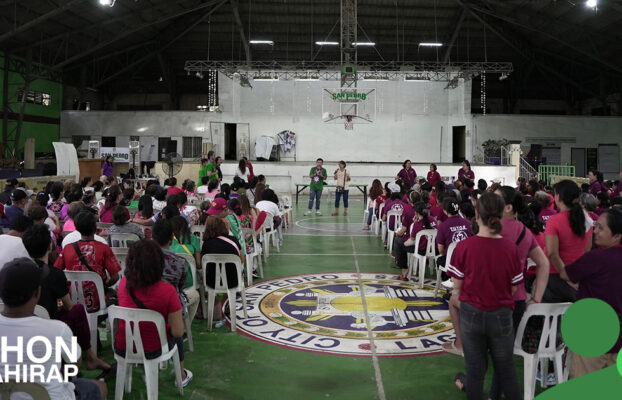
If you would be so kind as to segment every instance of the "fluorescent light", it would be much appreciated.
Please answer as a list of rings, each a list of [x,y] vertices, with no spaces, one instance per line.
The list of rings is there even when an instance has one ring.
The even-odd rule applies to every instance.
[[[269,82],[276,81],[280,80],[277,78],[265,77],[261,77],[259,78],[254,78],[253,80],[256,82],[263,82],[261,81]]]
[[[249,43],[252,44],[261,44],[274,45],[274,41],[270,40],[250,40]]]
[[[316,41],[315,44],[321,46],[335,46],[339,45],[339,42],[325,41]]]
[[[412,77],[406,76],[404,79],[404,81],[409,82],[429,82],[429,78],[425,76],[416,76]]]
[[[442,47],[443,44],[442,43],[434,42],[420,42],[419,45],[421,47]]]
[[[105,6],[113,7],[116,0],[99,0],[100,5]]]
[[[305,82],[312,81],[318,81],[321,79],[317,78],[296,78],[295,81],[307,81]]]
[[[597,7],[597,0],[587,0],[585,4],[588,7],[594,9]]]
[[[375,46],[375,42],[355,42],[351,44],[353,45],[356,46]]]

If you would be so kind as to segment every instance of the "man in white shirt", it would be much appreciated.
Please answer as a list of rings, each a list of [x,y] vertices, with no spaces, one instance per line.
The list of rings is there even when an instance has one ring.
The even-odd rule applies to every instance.
[[[0,235],[0,271],[4,265],[15,258],[24,257],[29,257],[28,253],[25,248],[22,242],[22,235],[33,223],[32,219],[26,216],[19,216],[12,222],[11,229],[8,234]]]
[[[5,364],[0,358],[0,372],[3,382],[17,379],[6,371],[20,370],[19,380],[39,383],[46,389],[51,399],[60,400],[105,399],[107,392],[105,383],[99,381],[77,378],[67,381],[64,371],[72,371],[62,367],[61,358],[68,364],[74,364],[80,360],[80,347],[76,344],[72,345],[72,332],[66,324],[57,320],[47,320],[34,316],[34,310],[41,294],[41,283],[49,271],[47,266],[40,268],[30,259],[18,258],[6,264],[0,272],[0,298],[4,304],[4,310],[0,316],[0,334],[7,344],[6,352],[7,356]],[[57,356],[55,343],[61,339],[68,350]],[[49,341],[51,352],[46,357],[46,345],[41,336]],[[17,395],[10,396],[12,400],[30,398],[30,396]],[[33,343],[31,355],[26,349],[29,342],[37,337]],[[22,349],[18,347],[18,339],[22,339]],[[29,372],[40,372],[44,376],[31,374]],[[23,361],[18,361],[19,355],[23,355]],[[26,369],[26,376],[21,375]],[[56,370],[61,372],[56,375]],[[73,371],[77,373],[77,368]]]

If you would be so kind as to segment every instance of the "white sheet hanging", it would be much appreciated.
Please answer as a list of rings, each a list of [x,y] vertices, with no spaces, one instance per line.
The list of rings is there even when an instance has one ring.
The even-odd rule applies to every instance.
[[[268,136],[261,136],[256,140],[255,147],[255,154],[256,158],[270,159],[271,152],[273,147],[276,143],[272,137]]]

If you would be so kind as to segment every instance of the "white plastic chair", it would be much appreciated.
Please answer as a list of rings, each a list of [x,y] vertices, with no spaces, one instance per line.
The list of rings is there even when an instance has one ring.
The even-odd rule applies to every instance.
[[[372,211],[372,218],[370,226],[375,226],[375,225],[377,218],[375,210],[376,212],[376,201],[372,200],[368,197],[366,206],[365,207],[363,214],[363,224],[366,226],[369,215],[369,210],[371,207]]]
[[[272,239],[272,243],[276,248],[277,252],[280,252],[280,246],[278,234],[278,229],[275,229],[273,222],[274,216],[270,213],[266,212],[266,221],[270,221],[270,231],[267,230],[265,223],[262,227],[263,249],[264,261],[266,261],[269,256],[270,246],[270,239]]]
[[[129,249],[124,247],[112,247],[111,249],[121,267],[121,271],[119,273],[119,282],[122,276],[124,276],[124,272],[126,267],[126,259]]]
[[[458,242],[457,241],[451,243],[448,247],[446,253],[446,260],[444,266],[440,266],[435,262],[437,269],[437,277],[434,295],[434,297],[437,297],[440,285],[442,272],[446,272],[448,268],[451,264],[450,263],[453,252]],[[439,255],[436,259],[438,259]]]
[[[295,221],[293,220],[294,216],[293,210],[291,206],[291,199],[289,195],[280,196],[283,208],[281,210],[283,217],[283,226],[288,230],[293,223]]]
[[[425,229],[418,232],[415,237],[415,244],[414,253],[408,253],[408,278],[410,279],[414,273],[416,275],[418,270],[419,282],[420,288],[423,288],[425,276],[425,268],[430,260],[430,271],[433,272],[433,267],[436,254],[435,249],[435,241],[437,233],[437,229]],[[418,251],[421,238],[425,236],[427,238],[426,255],[419,255]]]
[[[401,227],[401,219],[402,211],[389,211],[387,214],[387,219],[386,223],[387,229],[387,248],[391,254],[393,247],[393,241],[395,236],[395,232]],[[393,229],[391,229],[389,223],[392,218],[394,222]]]
[[[48,311],[43,307],[37,304],[38,305],[35,305],[34,315],[37,317],[44,319],[50,319],[50,317]],[[0,304],[0,313],[4,311],[4,305],[1,301]],[[2,399],[1,396],[0,399]]]
[[[195,235],[199,240],[200,244],[200,247],[202,247],[203,241],[203,234],[205,230],[205,226],[203,225],[192,225],[194,226],[190,227],[191,234]]]
[[[554,363],[554,369],[557,380],[557,384],[563,383],[567,378],[562,363],[562,357],[566,346],[563,342],[558,346],[557,341],[559,322],[564,313],[572,303],[548,303],[546,304],[531,304],[524,314],[518,327],[514,345],[514,354],[523,357],[524,361],[524,400],[532,400],[534,397],[538,362],[540,361],[542,378],[541,383],[541,387],[545,388],[548,372],[548,360],[552,359]],[[538,316],[544,317],[544,324],[539,340],[538,352],[532,354],[525,352],[522,347],[522,342],[525,329],[530,318]]]
[[[254,259],[257,258],[259,275],[263,279],[263,265],[261,257],[262,253],[256,233],[254,229],[250,228],[243,228],[242,231],[243,239],[248,237],[252,237],[254,251],[251,253],[246,253],[246,266],[247,280],[249,287],[252,283],[252,268],[254,263]],[[245,246],[245,242],[242,242],[241,245]]]
[[[11,399],[11,394],[22,393],[30,395],[33,399],[40,400],[50,400],[49,394],[45,388],[41,384],[30,382],[31,383],[19,382],[8,381],[0,384],[0,399],[5,400]]]
[[[175,254],[184,258],[188,264],[190,269],[189,273],[193,274],[192,275],[193,281],[193,285],[190,289],[195,289],[199,291],[200,299],[200,303],[203,304],[203,311],[205,312],[204,306],[205,300],[205,291],[200,289],[200,285],[198,281],[197,274],[196,260],[193,255],[190,255],[186,253],[177,253]],[[192,334],[190,316],[187,312],[184,321],[185,329],[187,337],[190,352],[194,352],[194,346]]]
[[[381,217],[383,209],[385,205],[385,203],[383,203],[379,206],[378,211],[378,216],[376,219],[374,229],[376,235],[377,235],[381,234],[382,230],[383,222]]]
[[[147,400],[154,400],[158,399],[159,369],[159,364],[172,359],[175,375],[175,379],[180,396],[183,396],[182,374],[178,350],[176,344],[169,348],[167,338],[165,321],[161,314],[152,310],[128,308],[116,306],[111,306],[108,311],[112,333],[113,352],[117,365],[115,395],[115,400],[120,400],[124,397],[124,393],[131,393],[132,370],[133,364],[143,364],[145,372],[145,385],[147,389]],[[140,330],[140,322],[155,324],[158,332],[163,354],[153,359],[146,359]],[[123,357],[114,352],[114,345],[118,327],[115,321],[125,321],[125,339],[126,347],[125,356]]]
[[[212,330],[214,303],[217,293],[224,293],[228,295],[228,300],[232,331],[236,332],[236,293],[241,292],[243,309],[245,318],[247,317],[246,300],[244,282],[242,277],[243,267],[239,257],[240,256],[228,254],[205,254],[202,258],[202,267],[203,281],[208,295],[207,298],[208,307],[207,316],[208,331]],[[238,284],[230,288],[227,281],[226,268],[226,264],[234,264],[236,269]],[[207,263],[215,263],[215,276],[214,287],[209,287],[206,280]]]
[[[140,239],[136,234],[130,233],[109,233],[109,240],[111,247],[115,247],[128,248],[131,244],[140,240]]]
[[[72,302],[81,304],[85,307],[91,335],[91,347],[95,353],[97,353],[98,321],[98,316],[108,314],[106,303],[105,293],[102,278],[97,273],[88,271],[64,271],[67,279],[70,284]],[[83,285],[86,283],[92,283],[96,286],[99,302],[99,310],[94,312],[88,312],[89,304],[88,307],[84,295]]]

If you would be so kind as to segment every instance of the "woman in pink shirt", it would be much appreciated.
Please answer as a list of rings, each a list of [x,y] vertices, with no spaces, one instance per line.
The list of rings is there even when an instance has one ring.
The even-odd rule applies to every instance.
[[[555,194],[555,202],[560,212],[550,217],[546,225],[545,238],[547,252],[551,265],[548,284],[542,302],[575,302],[577,286],[561,279],[558,273],[567,265],[573,262],[591,249],[592,245],[592,224],[586,224],[587,219],[579,201],[581,190],[575,183],[569,180],[564,180],[557,183],[554,188]]]
[[[400,180],[408,185],[408,188],[412,188],[412,186],[416,183],[417,175],[415,169],[411,165],[411,160],[405,160],[403,164],[403,169],[399,171],[396,177],[396,181]]]
[[[440,175],[437,171],[437,167],[436,164],[432,163],[431,165],[430,163],[430,170],[427,174],[427,180],[433,188],[436,184],[436,183],[442,180]]]

